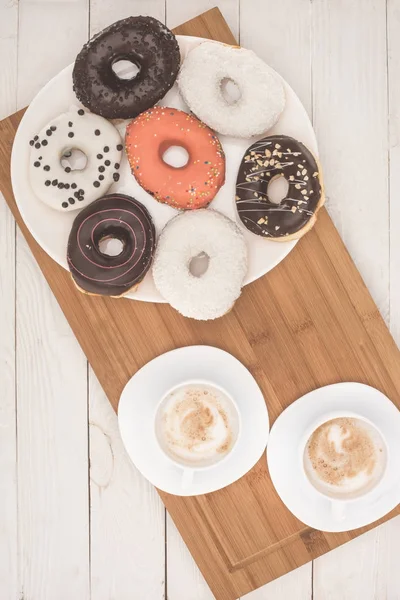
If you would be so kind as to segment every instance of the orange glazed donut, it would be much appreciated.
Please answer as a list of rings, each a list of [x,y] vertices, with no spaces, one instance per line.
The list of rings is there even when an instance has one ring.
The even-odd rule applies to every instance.
[[[225,180],[225,159],[223,150],[219,140],[215,133],[196,117],[174,108],[154,107],[142,113],[128,125],[126,133],[126,150],[132,172],[139,184],[157,200],[180,210],[204,208],[212,201]],[[187,164],[178,168],[168,165],[161,157],[170,146],[179,146],[185,148],[189,156]]]

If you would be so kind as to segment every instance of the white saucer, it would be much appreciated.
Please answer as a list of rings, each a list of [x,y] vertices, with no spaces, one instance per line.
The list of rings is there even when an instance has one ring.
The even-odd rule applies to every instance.
[[[121,395],[118,411],[119,426],[124,444],[131,459],[143,476],[159,489],[174,495],[187,496],[209,493],[227,486],[241,477],[250,470],[263,454],[267,443],[269,431],[269,422],[268,413],[262,392],[252,375],[236,358],[224,351],[210,346],[189,346],[170,351],[152,360],[139,370],[128,382]],[[235,401],[241,416],[241,433],[232,453],[227,456],[222,462],[207,470],[195,474],[193,481],[188,487],[182,488],[183,468],[174,465],[167,459],[158,446],[154,431],[154,417],[158,403],[169,389],[188,380],[206,380],[217,385],[227,391]]]
[[[292,404],[281,414],[272,427],[267,452],[268,467],[272,481],[280,497],[289,510],[301,521],[312,528],[328,532],[336,532],[352,530],[369,524],[381,518],[397,506],[400,500],[400,411],[386,396],[374,388],[358,383],[341,383],[318,389],[307,394]],[[299,446],[305,430],[326,413],[333,411],[355,412],[373,422],[385,437],[389,451],[390,458],[387,475],[382,485],[367,498],[347,503],[345,518],[339,521],[335,520],[332,514],[330,501],[321,496],[308,485],[300,469]]]
[[[29,140],[52,119],[74,106],[80,106],[72,89],[72,75],[73,65],[69,65],[46,84],[33,100],[23,116],[14,140],[11,161],[11,171],[13,190],[20,213],[31,233],[40,246],[59,264],[67,269],[66,251],[69,233],[78,211],[63,213],[53,209],[38,200],[32,190],[29,180]],[[245,285],[262,276],[282,261],[295,245],[295,241],[273,243],[246,230],[238,218],[234,200],[237,171],[245,151],[257,138],[241,139],[219,135],[226,155],[226,182],[211,204],[212,208],[218,210],[237,222],[242,229],[248,245],[249,262]],[[306,111],[297,95],[287,83],[283,81],[286,94],[286,106],[278,122],[267,134],[285,134],[301,141],[317,156],[318,150],[314,131]],[[119,192],[133,196],[147,207],[154,221],[158,234],[168,221],[177,214],[176,210],[155,200],[139,185],[131,174],[125,152],[122,159],[119,182],[111,186],[110,192]],[[153,302],[165,302],[154,286],[151,269],[136,291],[126,294],[129,298]],[[188,111],[175,84],[159,104]],[[204,41],[201,37],[177,36],[183,59],[190,49]],[[128,120],[115,122],[123,138]]]

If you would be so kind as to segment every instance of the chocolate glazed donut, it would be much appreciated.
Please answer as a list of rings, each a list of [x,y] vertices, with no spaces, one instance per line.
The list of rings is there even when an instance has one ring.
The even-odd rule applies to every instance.
[[[89,294],[115,296],[122,296],[142,281],[151,264],[155,247],[155,229],[150,215],[145,207],[134,198],[121,194],[110,194],[93,202],[79,213],[74,222],[69,236],[67,254],[68,265],[75,283],[80,290]],[[123,250],[116,256],[110,256],[101,252],[99,245],[101,240],[116,238],[122,242]]]
[[[324,202],[320,171],[318,165],[311,152],[302,143],[282,134],[261,139],[249,147],[244,156],[239,169],[236,186],[236,205],[240,219],[247,229],[256,234],[272,240],[285,241],[298,238],[305,234],[314,224],[317,212]],[[273,203],[268,196],[268,185],[273,179],[284,176],[288,183],[288,193],[279,204]]]
[[[159,101],[172,86],[177,76],[180,64],[180,51],[175,37],[170,30],[155,18],[138,16],[124,19],[116,22],[92,38],[82,49],[76,58],[73,74],[73,85],[77,98],[93,112],[110,119],[117,118],[133,118]],[[120,60],[127,60],[135,64],[139,69],[138,75],[130,79],[121,79],[113,71],[113,65]]]

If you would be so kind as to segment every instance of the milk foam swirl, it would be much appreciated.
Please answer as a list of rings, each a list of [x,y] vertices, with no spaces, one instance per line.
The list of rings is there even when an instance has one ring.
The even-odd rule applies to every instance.
[[[308,441],[305,453],[305,470],[311,482],[322,491],[336,495],[358,495],[363,493],[373,486],[380,478],[385,466],[386,457],[384,443],[378,431],[370,424],[360,419],[343,417],[330,420],[316,429]]]
[[[183,386],[171,392],[164,401],[159,411],[157,426],[158,436],[163,447],[172,458],[186,464],[212,464],[222,459],[232,448],[237,437],[238,423],[236,411],[232,402],[222,391],[212,386],[201,384],[192,384]]]

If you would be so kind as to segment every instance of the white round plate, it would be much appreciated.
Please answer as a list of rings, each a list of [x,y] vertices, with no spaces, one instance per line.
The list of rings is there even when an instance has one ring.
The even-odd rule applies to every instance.
[[[69,65],[45,85],[31,103],[21,122],[16,135],[12,151],[11,170],[13,190],[20,213],[33,236],[45,251],[59,264],[67,269],[66,253],[68,236],[77,211],[63,213],[52,209],[37,199],[32,191],[29,180],[29,157],[30,151],[29,140],[52,119],[66,111],[72,106],[80,106],[72,89],[72,75],[73,65]],[[211,204],[212,208],[220,211],[239,223],[245,234],[249,250],[249,266],[245,284],[249,283],[259,278],[283,260],[294,246],[295,242],[270,242],[250,232],[244,228],[237,216],[234,198],[236,178],[240,163],[246,149],[257,138],[241,139],[219,135],[226,155],[226,182]],[[287,100],[285,109],[279,121],[269,134],[287,134],[303,142],[313,153],[317,156],[317,143],[311,123],[305,110],[298,97],[286,82],[284,82]],[[110,188],[110,192],[119,192],[134,196],[147,207],[153,218],[158,233],[177,212],[174,208],[159,203],[140,187],[131,174],[126,156],[124,155],[120,171],[121,179]],[[129,298],[159,303],[164,301],[156,289],[150,271],[139,287],[137,291],[127,294]],[[184,103],[179,94],[176,83],[159,104],[189,111]],[[183,60],[189,50],[201,43],[204,39],[187,36],[177,36]],[[123,138],[128,121],[120,121],[115,123]]]
[[[250,470],[263,454],[267,443],[269,431],[269,422],[268,413],[262,392],[252,375],[238,360],[228,353],[215,347],[205,346],[188,346],[168,352],[152,360],[134,374],[122,392],[118,409],[119,426],[123,442],[132,461],[145,478],[158,488],[170,494],[188,496],[210,493],[231,484]],[[241,416],[241,432],[233,450],[222,462],[204,471],[195,473],[193,481],[187,488],[182,486],[183,469],[171,463],[160,449],[156,440],[154,420],[158,403],[170,388],[190,380],[206,380],[226,390],[235,401]]]
[[[369,524],[381,518],[397,506],[400,501],[400,410],[381,392],[369,386],[357,383],[340,383],[321,388],[307,394],[289,406],[278,418],[271,429],[267,452],[268,468],[273,483],[280,497],[289,510],[301,521],[312,528],[328,532],[349,531]],[[387,443],[390,457],[387,475],[382,486],[366,498],[351,502],[346,505],[345,519],[338,521],[333,517],[330,501],[313,491],[312,486],[308,486],[300,467],[299,448],[304,432],[316,421],[330,411],[355,412],[365,417],[375,424],[383,434]]]

